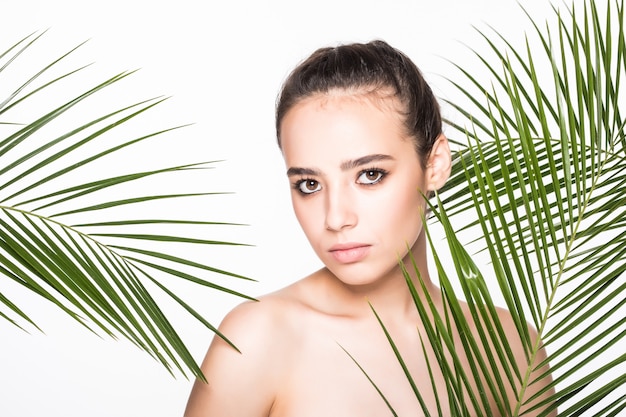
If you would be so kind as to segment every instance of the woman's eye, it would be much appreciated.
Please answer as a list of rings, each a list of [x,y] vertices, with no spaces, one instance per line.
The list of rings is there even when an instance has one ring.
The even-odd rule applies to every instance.
[[[320,190],[321,186],[319,182],[315,180],[301,180],[297,185],[297,187],[300,192],[304,194],[311,194],[316,192]]]
[[[358,183],[368,185],[375,184],[382,180],[385,173],[380,170],[370,169],[372,170],[366,170],[361,172],[357,180]]]

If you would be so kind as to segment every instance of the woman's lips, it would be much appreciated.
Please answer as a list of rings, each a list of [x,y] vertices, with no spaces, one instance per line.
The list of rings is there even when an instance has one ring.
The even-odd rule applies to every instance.
[[[350,243],[348,244],[339,244],[332,247],[329,251],[336,260],[341,263],[352,263],[357,262],[361,260],[366,257],[370,249],[370,245],[357,243]]]

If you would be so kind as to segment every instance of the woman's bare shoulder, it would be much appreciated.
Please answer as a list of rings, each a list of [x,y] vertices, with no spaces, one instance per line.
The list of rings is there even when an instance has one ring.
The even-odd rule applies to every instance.
[[[510,311],[501,307],[496,307],[496,312],[503,331],[509,340],[519,340],[521,346],[522,342],[522,338],[526,339],[533,345],[538,342],[538,333],[535,327],[523,319],[521,316],[519,320],[516,320]],[[525,356],[522,352],[521,354]]]
[[[247,301],[240,304],[227,313],[218,329],[227,340],[216,334],[206,354],[201,369],[208,382],[196,381],[187,405],[186,416],[191,417],[209,415],[230,415],[267,416],[288,369],[289,356],[294,354],[291,332],[290,319],[296,304],[291,298],[289,290],[282,290],[261,297],[256,301]]]
[[[526,333],[531,341],[535,341],[538,337],[536,329],[531,325],[524,321],[521,327],[515,319],[513,315],[510,311],[502,307],[496,306],[491,311],[495,313],[495,317],[492,316],[489,320],[492,324],[496,316],[502,330],[509,340],[515,340],[520,338],[520,332]],[[474,317],[471,312],[470,307],[466,301],[460,300],[458,301],[465,315],[466,320],[475,331],[476,329],[476,325]]]
[[[225,315],[218,329],[229,340],[243,353],[247,353],[252,361],[252,354],[265,356],[275,354],[280,350],[292,347],[291,340],[297,339],[297,334],[301,329],[302,320],[308,313],[309,307],[303,295],[307,293],[310,283],[306,277],[273,292],[260,296],[254,301],[246,301],[238,305]],[[281,347],[276,346],[277,339],[281,341]],[[272,348],[271,352],[266,350]]]
[[[477,317],[473,315],[469,306],[464,300],[460,302],[471,331],[477,340],[482,340],[480,334],[487,329],[483,327],[483,331],[479,331],[476,321],[476,317],[484,324],[485,320],[489,322],[489,327],[493,329],[486,332],[496,336],[497,340],[506,340],[508,346],[507,349],[512,355],[518,366],[526,368],[530,365],[527,363],[530,356],[534,356],[533,361],[535,364],[545,359],[545,353],[541,347],[541,343],[537,329],[522,318],[518,319],[508,310],[502,307],[495,307],[491,312],[487,318],[478,313]],[[493,342],[490,340],[486,349],[494,350]],[[498,335],[503,334],[503,339]]]
[[[235,345],[254,348],[259,346],[259,342],[277,337],[278,333],[283,333],[290,328],[289,324],[290,320],[298,306],[298,300],[292,295],[292,291],[287,287],[272,293],[261,296],[255,301],[246,301],[236,306],[225,316],[218,330],[232,340]]]

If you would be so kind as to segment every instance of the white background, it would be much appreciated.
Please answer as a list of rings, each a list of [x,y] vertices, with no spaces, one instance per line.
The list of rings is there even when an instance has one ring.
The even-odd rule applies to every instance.
[[[208,251],[206,257],[221,267],[257,279],[258,283],[237,284],[242,291],[254,296],[279,288],[314,270],[319,265],[297,225],[291,211],[282,160],[274,141],[273,116],[275,96],[288,71],[317,47],[381,37],[405,52],[418,64],[437,93],[445,96],[451,90],[443,77],[455,75],[446,59],[462,64],[469,61],[470,54],[461,43],[483,47],[471,25],[485,28],[488,23],[510,38],[520,41],[529,24],[515,0],[415,0],[411,1],[335,0],[299,1],[287,0],[201,1],[197,0],[157,1],[110,0],[106,2],[72,1],[3,0],[0,4],[0,52],[31,32],[50,29],[41,42],[39,64],[90,38],[75,62],[82,63],[94,62],[92,82],[124,70],[141,68],[115,100],[121,104],[160,95],[172,96],[155,119],[148,119],[154,128],[189,123],[196,124],[173,136],[175,142],[142,154],[142,158],[168,161],[170,151],[191,160],[224,160],[209,176],[208,190],[236,192],[215,200],[220,203],[199,213],[199,217],[211,220],[247,223],[248,227],[220,232],[229,239],[251,243],[255,247]],[[161,366],[127,342],[98,338],[33,296],[19,295],[46,334],[27,334],[0,320],[0,416],[181,416],[193,381],[172,377]],[[185,296],[215,325],[240,299],[214,292],[190,290]],[[201,360],[213,334],[184,315],[175,323],[197,359]],[[550,16],[548,2],[525,1],[525,5],[534,16]]]

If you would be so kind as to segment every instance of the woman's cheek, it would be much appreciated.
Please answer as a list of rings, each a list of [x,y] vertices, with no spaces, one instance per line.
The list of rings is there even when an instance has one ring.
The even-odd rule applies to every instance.
[[[295,215],[304,233],[314,247],[315,246],[316,236],[319,232],[315,230],[318,229],[323,228],[323,218],[319,212],[319,203],[314,201],[306,201],[311,199],[311,197],[303,198],[300,196],[294,196],[293,205]]]

